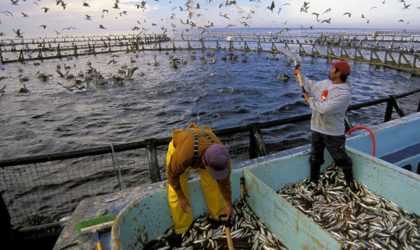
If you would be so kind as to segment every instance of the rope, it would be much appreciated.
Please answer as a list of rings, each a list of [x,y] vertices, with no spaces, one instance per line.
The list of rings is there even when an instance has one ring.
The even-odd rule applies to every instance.
[[[126,187],[123,180],[121,173],[121,168],[119,164],[118,166],[118,170],[117,172],[116,165],[115,154],[114,149],[112,143],[109,145],[111,146],[112,160],[114,169],[116,173],[117,178],[119,183],[120,189],[121,190],[125,189]]]

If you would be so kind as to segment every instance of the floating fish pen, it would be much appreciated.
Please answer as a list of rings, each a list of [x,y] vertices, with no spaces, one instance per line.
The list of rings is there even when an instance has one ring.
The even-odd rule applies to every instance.
[[[318,57],[330,59],[342,59],[400,70],[416,75],[420,75],[420,55],[418,45],[420,41],[419,37],[414,35],[407,38],[403,36],[398,37],[394,35],[392,39],[385,37],[368,38],[365,34],[363,38],[356,36],[329,36],[321,34],[315,37],[299,37],[264,35],[229,35],[225,37],[218,35],[211,34],[199,37],[193,36],[170,38],[164,35],[97,37],[88,38],[58,39],[51,41],[39,40],[19,42],[11,40],[1,42],[0,59],[4,63],[22,62],[38,60],[59,59],[67,57],[73,57],[117,52],[136,53],[141,51],[210,50],[221,50],[251,52],[286,53],[283,51],[294,51],[303,56]]]
[[[155,34],[153,35],[141,35],[143,36],[133,35],[103,36],[83,37],[71,37],[48,39],[32,39],[31,41],[25,40],[16,41],[14,40],[5,40],[1,41],[0,52],[0,58],[4,64],[18,62],[23,63],[27,61],[57,59],[80,56],[101,54],[144,50],[146,46],[152,44],[154,48],[160,47],[160,43],[170,41],[169,37],[161,34]]]

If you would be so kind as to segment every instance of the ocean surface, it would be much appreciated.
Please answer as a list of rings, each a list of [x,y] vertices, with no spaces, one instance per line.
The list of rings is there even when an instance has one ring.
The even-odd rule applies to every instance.
[[[219,129],[273,120],[310,113],[310,109],[302,100],[300,90],[293,76],[293,69],[286,56],[267,53],[245,53],[236,51],[237,61],[223,59],[230,51],[192,51],[123,53],[105,54],[93,56],[82,56],[59,60],[47,60],[39,64],[33,62],[6,64],[4,70],[0,72],[0,88],[7,86],[0,95],[0,159],[6,159],[89,148],[119,143],[139,141],[149,138],[169,137],[172,130],[182,128],[191,123],[206,124],[215,129]],[[419,89],[420,77],[396,70],[350,62],[352,72],[348,80],[352,84],[354,91],[352,104],[358,103]],[[118,85],[109,80],[105,85],[84,82],[71,92],[68,87],[75,84],[75,78],[67,79],[60,77],[56,70],[77,76],[81,72],[85,75],[89,68],[89,64],[108,79],[119,74],[119,70],[123,72],[128,68],[138,67],[131,80],[126,80]],[[303,74],[315,80],[327,79],[329,68],[327,59],[303,57],[301,67]],[[365,113],[361,112],[357,122],[366,125],[381,122],[385,112],[385,108],[377,108]],[[419,97],[417,93],[413,98],[399,102],[406,113],[415,112]],[[277,32],[272,29],[239,29],[235,31],[242,34]],[[175,70],[171,65],[170,58],[177,58],[182,61]],[[323,32],[342,32],[343,30],[324,30],[304,31],[316,34]],[[278,74],[286,74],[290,76],[290,81],[277,80]],[[37,72],[47,75],[47,80],[43,81],[37,77]],[[24,83],[30,93],[18,93]],[[355,29],[347,32],[374,32]],[[233,30],[229,29],[214,32],[227,33]],[[42,192],[47,190],[35,188],[33,192]],[[60,190],[54,193],[60,194],[71,190]],[[290,32],[299,34],[299,29]]]
[[[31,62],[24,64],[7,64],[0,75],[4,77],[0,82],[0,88],[6,86],[5,92],[0,95],[0,158],[4,159],[72,150],[110,144],[137,141],[153,137],[168,137],[173,129],[181,128],[191,123],[207,124],[216,129],[267,121],[310,112],[309,108],[302,100],[292,73],[293,69],[286,56],[263,53],[249,53],[235,52],[238,56],[236,62],[220,60],[229,53],[225,51],[199,51],[193,52],[177,51],[175,52],[149,52],[106,54],[58,60],[47,60],[38,65]],[[349,79],[354,88],[353,104],[386,96],[410,91],[419,87],[419,78],[403,72],[350,62],[352,73]],[[86,73],[88,62],[105,76],[118,75],[118,71],[126,66],[139,68],[134,74],[132,79],[117,85],[111,82],[100,87],[91,82],[82,90],[70,91],[64,87],[73,85],[75,80],[61,78],[56,71],[58,66],[63,73],[67,71],[77,77],[79,72]],[[326,59],[303,58],[301,69],[303,74],[315,80],[321,80],[327,78],[329,67]],[[229,31],[266,34],[274,29],[215,29],[214,33]],[[176,69],[170,65],[170,57],[175,57],[186,61]],[[286,82],[277,80],[278,74],[288,74],[291,79]],[[37,78],[37,72],[51,76],[44,82]],[[27,86],[29,93],[18,93],[23,83]],[[340,30],[310,30],[313,34],[329,31],[334,32]],[[348,32],[369,32],[365,30],[356,29]],[[211,63],[211,57],[216,57],[216,63]],[[20,82],[20,78],[27,78],[27,82]],[[199,59],[205,57],[205,64]],[[115,63],[107,63],[114,58]],[[300,30],[292,30],[293,34]],[[154,56],[157,62],[155,67]]]

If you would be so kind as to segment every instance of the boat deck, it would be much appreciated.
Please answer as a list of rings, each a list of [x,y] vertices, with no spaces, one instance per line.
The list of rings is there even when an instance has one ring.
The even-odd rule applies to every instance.
[[[237,200],[239,195],[240,177],[245,177],[245,189],[250,196],[247,201],[254,211],[260,218],[264,218],[271,230],[292,250],[300,246],[319,246],[328,249],[340,249],[340,243],[332,238],[328,232],[320,229],[318,225],[307,218],[280,198],[271,197],[272,190],[278,190],[282,186],[309,177],[309,147],[306,145],[302,147],[247,161],[238,165],[243,168],[233,170],[231,179],[232,183],[233,198]],[[81,220],[104,213],[110,213],[119,215],[111,231],[101,233],[100,238],[104,249],[143,249],[138,239],[155,237],[171,226],[171,221],[167,204],[165,182],[159,182],[125,190],[117,193],[87,199],[82,201],[77,208],[55,244],[54,249],[95,249],[95,234],[78,235],[73,227]],[[354,162],[356,179],[367,186],[373,192],[391,201],[412,213],[420,214],[418,199],[415,195],[420,189],[420,176],[401,167],[408,161],[415,159],[418,165],[420,144],[417,127],[420,122],[420,112],[403,118],[379,125],[373,128],[377,141],[377,157],[370,156],[371,150],[370,136],[366,133],[359,133],[348,139],[347,144],[350,155]],[[198,200],[198,205],[194,204],[193,211],[195,217],[207,210],[199,186],[199,182],[195,179],[190,182],[191,197]],[[274,211],[273,206],[267,207],[260,199],[265,199],[279,209]],[[401,196],[398,186],[407,191],[407,195]],[[331,164],[331,158],[327,155],[326,164]],[[290,233],[291,228],[296,228],[296,232]],[[324,240],[314,242],[315,238]],[[268,217],[274,213],[276,217]]]

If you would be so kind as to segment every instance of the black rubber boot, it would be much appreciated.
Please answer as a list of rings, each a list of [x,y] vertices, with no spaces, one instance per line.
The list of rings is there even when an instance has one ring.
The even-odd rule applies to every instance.
[[[167,241],[171,247],[180,247],[182,244],[182,235],[180,234],[173,234],[166,237],[166,239]]]
[[[320,167],[321,165],[319,164],[315,164],[311,163],[311,178],[310,176],[311,181],[315,183],[316,184],[318,184],[319,177],[320,171]]]
[[[343,171],[346,182],[349,187],[353,192],[357,192],[358,191],[355,185],[353,175],[352,168],[351,166],[349,167],[343,167]]]

